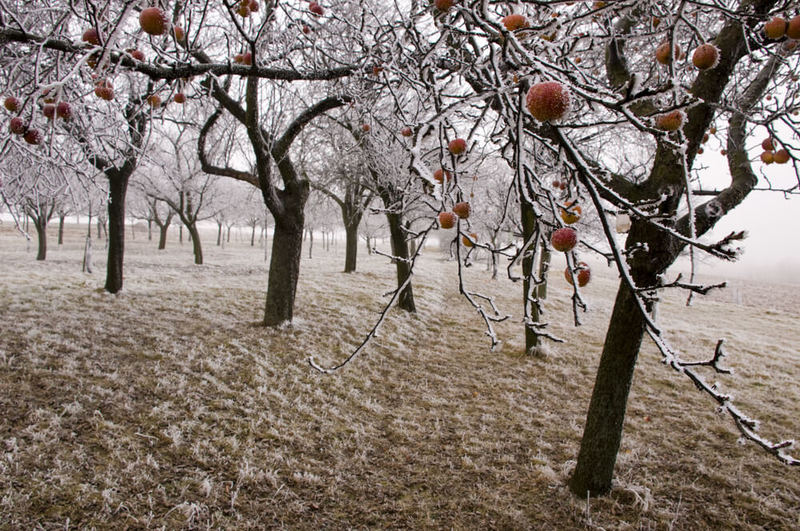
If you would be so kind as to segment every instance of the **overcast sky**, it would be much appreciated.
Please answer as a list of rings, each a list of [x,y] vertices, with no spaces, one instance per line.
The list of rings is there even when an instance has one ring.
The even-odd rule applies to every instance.
[[[800,197],[796,195],[787,199],[781,192],[753,191],[741,205],[727,215],[714,230],[713,237],[723,237],[732,231],[747,230],[750,236],[743,243],[745,252],[737,263],[728,264],[711,261],[700,270],[719,272],[733,276],[762,278],[766,281],[800,283]],[[753,161],[753,168],[760,177],[761,170],[775,184],[785,185],[798,182],[791,164],[765,166],[759,161]],[[719,176],[717,182],[719,187],[725,186],[730,174],[723,159],[717,152],[703,154],[701,162],[710,165],[707,171]],[[752,149],[751,153],[760,154],[760,149]],[[710,182],[704,177],[703,182]],[[760,179],[759,186],[764,184]]]

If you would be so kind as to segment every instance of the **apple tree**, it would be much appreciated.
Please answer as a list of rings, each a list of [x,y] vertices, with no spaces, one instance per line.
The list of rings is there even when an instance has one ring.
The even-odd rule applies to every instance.
[[[689,252],[693,266],[698,255],[735,261],[744,231],[714,237],[712,229],[757,188],[797,194],[799,181],[796,162],[798,95],[797,76],[800,21],[795,4],[764,0],[742,0],[709,4],[682,2],[492,2],[468,1],[413,4],[411,14],[400,10],[384,32],[384,73],[423,94],[419,100],[430,101],[432,112],[409,126],[419,132],[439,131],[442,152],[461,136],[459,119],[472,118],[467,143],[495,141],[514,174],[525,244],[513,260],[527,262],[525,294],[527,332],[536,339],[552,339],[534,313],[542,305],[536,287],[544,281],[532,265],[547,249],[566,254],[568,278],[574,286],[573,305],[576,321],[587,305],[580,288],[592,275],[578,253],[596,253],[615,265],[621,279],[600,360],[576,467],[569,488],[579,496],[602,494],[610,490],[634,368],[645,336],[659,347],[666,365],[684,375],[726,413],[743,436],[790,465],[800,462],[784,452],[791,442],[771,442],[756,431],[756,423],[734,405],[732,398],[707,381],[703,370],[724,374],[722,342],[706,361],[687,361],[669,342],[669,333],[654,316],[659,293],[670,288],[701,295],[716,287],[696,284],[693,271],[688,283],[670,276],[669,269],[683,253]],[[706,169],[708,142],[722,138],[728,179],[724,186],[713,184],[717,172]],[[594,214],[606,241],[601,246],[573,226],[577,217]],[[767,164],[794,164],[795,172],[774,177]],[[489,136],[476,135],[482,124],[491,124]],[[768,129],[770,139],[758,147],[762,128]],[[445,170],[459,175],[456,157]],[[443,211],[448,226],[458,220]],[[395,110],[401,117],[405,106],[398,102]]]

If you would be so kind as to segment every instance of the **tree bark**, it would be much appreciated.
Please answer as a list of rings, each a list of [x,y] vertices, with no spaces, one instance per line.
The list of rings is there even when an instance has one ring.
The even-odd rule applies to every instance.
[[[159,239],[158,250],[164,250],[166,245],[167,238],[169,225],[169,222],[163,224],[163,225],[159,227]]]
[[[182,244],[183,242],[183,225],[180,225],[179,228],[179,243]]]
[[[605,341],[585,426],[576,468],[569,482],[570,491],[581,497],[601,495],[610,491],[615,463],[621,440],[627,402],[637,358],[645,330],[645,321],[638,306],[635,296],[623,280],[620,284]]]
[[[222,223],[218,223],[218,231],[216,244],[217,246],[221,246],[222,240]]]
[[[63,245],[63,239],[64,231],[65,219],[66,215],[61,214],[63,215],[59,215],[58,241],[58,246]]]
[[[539,316],[538,307],[527,299],[531,288],[531,277],[534,272],[534,265],[535,251],[539,242],[534,242],[522,261],[523,287],[523,304],[527,314],[534,323],[539,321]],[[521,218],[523,233],[523,240],[526,241],[535,233],[537,221],[535,212],[532,206],[524,198],[521,202]],[[525,352],[530,354],[539,344],[539,339],[535,332],[534,328],[528,324],[525,324]]]
[[[308,235],[309,247],[308,258],[312,260],[313,240],[313,231],[312,229],[308,229]]]
[[[344,272],[346,273],[355,272],[357,263],[358,234],[358,230],[360,219],[359,220],[346,226],[345,228],[346,232],[346,251]]]
[[[37,232],[38,246],[38,250],[36,260],[39,261],[44,261],[46,258],[47,249],[46,234],[46,228],[47,224],[46,220],[34,219],[34,225]]]
[[[300,262],[302,251],[303,227],[303,215],[301,210],[299,215],[300,221],[288,222],[275,220],[273,240],[269,273],[264,322],[265,326],[275,326],[291,320],[293,316],[293,309],[300,266]]]
[[[203,259],[202,248],[198,230],[195,223],[191,223],[193,224],[187,225],[187,228],[191,237],[191,241],[193,246],[194,260],[195,265],[203,265]]]
[[[109,226],[107,235],[108,251],[107,274],[105,286],[105,290],[111,293],[118,293],[123,288],[123,275],[125,203],[129,174],[118,171],[108,172],[109,186],[108,217]]]
[[[387,212],[387,218],[390,230],[391,246],[396,257],[395,264],[397,276],[397,282],[398,288],[403,285],[411,274],[411,267],[408,261],[409,256],[408,247],[406,240],[406,234],[402,226],[402,215],[400,214]],[[412,285],[410,281],[400,294],[398,300],[398,307],[409,312],[416,312]]]
[[[152,229],[153,221],[152,219],[148,219],[147,221],[148,225],[148,241],[152,241]]]

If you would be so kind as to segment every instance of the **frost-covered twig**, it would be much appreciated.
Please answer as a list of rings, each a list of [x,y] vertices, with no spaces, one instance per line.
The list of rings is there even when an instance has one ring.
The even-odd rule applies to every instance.
[[[316,370],[325,374],[331,374],[345,366],[355,359],[378,334],[378,332],[392,306],[410,283],[414,273],[413,268],[433,225],[433,223],[428,229],[422,232],[422,239],[415,253],[410,262],[411,267],[405,280],[393,293],[391,298],[384,307],[374,325],[360,344],[345,360],[334,366],[327,368],[323,367],[316,362],[313,356],[308,357],[309,365]]]
[[[658,287],[663,288],[679,288],[689,290],[694,293],[704,295],[708,294],[711,290],[725,288],[728,283],[724,281],[720,283],[709,285],[703,285],[691,283],[685,283],[680,281],[682,278],[682,274],[679,274],[674,281],[668,284],[663,284]],[[647,288],[638,291],[648,291],[652,288]]]
[[[715,384],[710,384],[691,367],[698,366],[711,366],[718,372],[729,372],[729,370],[718,367],[718,363],[725,354],[722,349],[722,339],[717,343],[714,358],[707,362],[685,362],[681,361],[678,354],[669,344],[663,336],[648,326],[647,331],[663,355],[663,362],[677,371],[688,376],[697,388],[713,398],[719,406],[719,411],[729,415],[744,439],[749,440],[753,442],[785,464],[793,466],[800,466],[800,460],[782,451],[793,446],[794,440],[785,440],[775,443],[763,437],[757,433],[759,422],[743,414],[732,402],[732,396],[720,392]]]

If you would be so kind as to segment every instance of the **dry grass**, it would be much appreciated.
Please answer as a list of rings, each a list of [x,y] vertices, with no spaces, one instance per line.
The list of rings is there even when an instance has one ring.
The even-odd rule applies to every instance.
[[[75,231],[63,249],[52,249],[47,261],[39,264],[7,224],[0,226],[0,453],[0,528],[285,528],[726,529],[790,529],[800,527],[800,484],[797,470],[782,466],[750,445],[738,445],[735,429],[684,378],[664,368],[651,344],[643,350],[635,379],[613,493],[587,503],[570,495],[564,486],[575,457],[616,282],[611,272],[597,273],[585,292],[592,307],[582,328],[571,328],[569,293],[557,275],[546,308],[555,333],[569,339],[540,358],[523,357],[518,322],[499,327],[504,349],[491,354],[477,315],[457,296],[453,265],[431,250],[414,282],[419,314],[412,316],[393,311],[382,332],[363,357],[334,376],[319,376],[304,361],[312,353],[322,362],[338,361],[364,336],[392,283],[393,269],[384,258],[360,255],[360,272],[344,276],[342,248],[303,259],[295,324],[279,331],[256,326],[262,312],[266,273],[262,250],[239,242],[223,250],[206,243],[207,266],[191,266],[191,248],[174,243],[161,255],[140,235],[127,245],[125,290],[117,297],[102,292],[103,252],[97,249],[95,275],[80,274],[80,238]],[[784,289],[775,286],[788,306],[769,308],[699,300],[688,311],[678,296],[662,303],[661,320],[672,325],[674,341],[686,352],[706,357],[720,335],[726,335],[735,375],[720,380],[734,391],[741,406],[761,418],[766,436],[800,437],[800,371],[798,311]],[[481,265],[469,271],[470,283],[497,295],[501,306],[518,314],[519,287],[507,281],[490,282]]]

